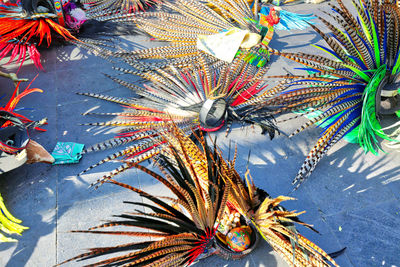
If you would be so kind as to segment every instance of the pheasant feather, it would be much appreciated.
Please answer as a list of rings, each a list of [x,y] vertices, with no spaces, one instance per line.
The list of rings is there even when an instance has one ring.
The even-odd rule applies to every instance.
[[[123,60],[139,71],[153,70],[154,59],[176,65],[187,66],[194,64],[202,59],[197,52],[201,51],[211,63],[220,60],[231,62],[235,56],[258,67],[264,67],[269,60],[269,53],[267,47],[274,33],[274,25],[279,23],[278,14],[273,8],[258,8],[258,1],[226,0],[209,0],[204,3],[192,0],[179,0],[174,2],[164,1],[160,11],[149,13],[142,13],[135,16],[127,15],[105,17],[101,19],[119,22],[135,23],[139,29],[158,40],[168,42],[168,46],[158,47],[126,52],[120,52],[104,51],[103,53]],[[308,16],[297,16],[293,13],[282,10],[278,13],[282,14],[281,22],[286,21],[285,29],[300,28],[308,26],[306,22],[314,17]],[[254,7],[253,13],[250,6]]]
[[[212,131],[219,130],[231,121],[254,124],[258,125],[273,138],[276,130],[271,116],[266,116],[262,113],[256,113],[254,105],[247,105],[255,96],[264,90],[267,86],[260,80],[268,69],[256,67],[237,59],[231,64],[225,64],[222,68],[209,66],[204,57],[200,55],[199,66],[191,70],[177,68],[163,69],[142,73],[141,77],[149,81],[142,87],[117,79],[118,83],[123,85],[141,94],[142,98],[125,99],[95,94],[81,94],[123,105],[129,111],[109,114],[118,114],[118,118],[107,122],[98,122],[84,124],[94,126],[112,126],[121,127],[127,130],[117,136],[114,141],[109,140],[88,148],[83,153],[100,150],[119,145],[131,145],[88,168],[85,172],[105,162],[119,158],[129,159],[136,162],[143,153],[164,145],[159,137],[169,131],[165,127],[166,123],[172,121],[187,134],[193,130]]]
[[[308,113],[310,109],[319,112],[316,117],[295,131],[295,134],[314,124],[324,129],[319,140],[310,152],[294,181],[299,186],[311,173],[315,169],[316,165],[332,146],[341,139],[350,136],[354,138],[366,152],[377,154],[380,149],[378,137],[388,140],[393,141],[388,135],[384,133],[380,125],[379,118],[381,95],[390,96],[396,95],[398,86],[400,45],[399,34],[399,18],[400,10],[396,1],[360,1],[351,1],[357,11],[356,17],[350,12],[342,0],[338,0],[338,6],[331,4],[334,13],[325,13],[335,22],[331,22],[323,18],[319,18],[333,33],[328,35],[316,27],[312,26],[327,43],[329,47],[316,46],[334,58],[330,59],[310,54],[296,53],[283,53],[269,48],[270,52],[300,63],[306,66],[305,70],[313,73],[307,76],[292,76],[290,81],[282,83],[272,90],[272,97],[265,97],[261,95],[254,99],[252,103],[273,109],[273,114],[281,114],[289,111],[304,112]]]
[[[202,145],[198,147],[180,130],[176,126],[169,124],[170,129],[164,137],[167,142],[167,148],[165,152],[172,157],[162,157],[162,172],[168,175],[164,177],[140,165],[128,163],[131,167],[135,167],[143,171],[162,183],[174,194],[175,198],[172,203],[165,202],[162,198],[156,197],[137,188],[108,179],[108,182],[128,189],[149,200],[149,204],[141,202],[129,203],[136,206],[135,212],[117,216],[120,220],[112,221],[84,231],[75,231],[75,232],[110,235],[123,235],[131,237],[140,236],[149,236],[153,237],[152,241],[136,243],[130,243],[113,247],[94,248],[63,263],[75,260],[86,260],[119,252],[128,253],[121,256],[114,256],[93,264],[97,266],[114,265],[124,264],[138,266],[157,266],[162,263],[162,266],[188,266],[199,256],[212,246],[215,235],[217,217],[225,207],[230,188],[216,170],[216,160],[212,158],[212,154],[205,154],[202,148],[207,146],[204,138],[199,139]],[[106,231],[108,228],[117,227],[135,227],[145,231]],[[205,174],[198,171],[202,169],[207,170],[204,179],[208,183],[202,183],[202,186],[194,186],[199,183],[198,176]],[[136,208],[141,207],[151,210],[147,212],[141,212]],[[199,163],[198,156],[203,159]],[[217,202],[218,206],[210,205]],[[184,205],[178,205],[174,203],[181,203]],[[146,231],[151,229],[151,233]]]

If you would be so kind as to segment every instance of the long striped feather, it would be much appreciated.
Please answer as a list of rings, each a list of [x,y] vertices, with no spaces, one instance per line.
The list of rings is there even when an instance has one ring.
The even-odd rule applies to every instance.
[[[209,65],[206,56],[199,55],[199,66],[192,69],[188,69],[172,67],[168,69],[159,69],[139,74],[142,78],[148,81],[141,86],[110,77],[115,81],[137,93],[142,97],[132,98],[121,98],[92,93],[79,93],[79,94],[119,104],[126,108],[125,112],[98,113],[98,115],[109,116],[116,115],[114,119],[102,122],[91,122],[83,124],[89,126],[120,127],[122,132],[112,140],[107,140],[89,147],[83,153],[103,150],[120,146],[127,146],[84,170],[81,174],[85,173],[102,164],[112,160],[127,159],[138,162],[160,153],[165,144],[160,141],[160,136],[168,134],[167,122],[172,121],[187,134],[193,130],[217,131],[227,124],[229,130],[229,122],[237,121],[260,125],[262,129],[268,132],[272,138],[276,130],[271,116],[266,116],[262,113],[258,113],[256,108],[251,101],[266,89],[266,85],[261,79],[266,72],[267,68],[258,68],[239,59],[235,59],[231,64],[224,64],[220,66]],[[221,118],[213,124],[207,122],[207,118],[200,119],[201,111],[208,101],[216,101],[224,101]],[[101,184],[106,180],[126,170],[128,166],[121,166],[99,180],[96,184]],[[85,115],[96,115],[87,112]]]
[[[202,173],[199,168],[193,167],[198,164],[211,164],[210,169],[216,169],[217,161],[210,160],[211,155],[205,154],[202,148],[207,145],[204,137],[200,137],[201,147],[196,146],[176,125],[169,124],[170,129],[164,137],[168,144],[169,153],[173,155],[171,158],[163,157],[164,165],[161,172],[168,173],[168,178],[137,164],[127,163],[128,167],[135,167],[164,184],[174,195],[177,200],[172,203],[168,203],[161,198],[129,185],[109,179],[108,182],[125,188],[132,191],[149,200],[151,203],[136,202],[131,204],[152,210],[144,212],[137,209],[133,212],[116,216],[120,220],[114,220],[86,230],[73,232],[112,235],[124,235],[130,237],[155,237],[152,241],[119,245],[113,247],[93,248],[88,253],[84,253],[63,262],[62,264],[75,260],[86,260],[102,256],[110,257],[93,264],[96,266],[103,266],[113,264],[140,265],[156,265],[161,263],[165,266],[182,266],[189,265],[208,248],[212,245],[216,229],[215,225],[221,210],[225,209],[229,187],[217,172],[208,172],[206,177],[201,178],[214,183],[204,183],[200,186],[193,186],[200,183],[199,177]],[[114,227],[135,227],[152,230],[150,233],[138,231],[112,231],[98,230],[104,228],[110,229]],[[126,252],[121,256],[111,256],[117,252]],[[192,156],[202,157],[206,160],[199,163],[197,158]],[[173,203],[186,203],[179,208]],[[211,203],[218,203],[217,207]]]
[[[329,4],[334,12],[325,13],[329,18],[320,18],[321,22],[332,31],[330,35],[312,24],[313,29],[325,40],[328,46],[316,46],[329,55],[332,59],[311,54],[297,53],[285,53],[269,48],[270,52],[287,58],[306,66],[305,70],[309,71],[310,75],[288,76],[286,80],[250,101],[253,106],[258,105],[258,113],[263,111],[267,114],[281,114],[291,112],[298,112],[310,114],[310,110],[323,111],[295,131],[292,135],[300,132],[313,124],[324,128],[321,136],[306,158],[294,180],[298,187],[312,172],[322,157],[335,144],[342,138],[350,137],[356,140],[364,150],[377,154],[380,149],[378,137],[392,141],[383,131],[380,125],[378,113],[380,100],[379,90],[385,90],[385,86],[394,82],[400,71],[399,23],[400,15],[400,8],[392,1],[351,1],[355,8],[356,14],[350,12],[344,1],[339,0],[337,5]]]

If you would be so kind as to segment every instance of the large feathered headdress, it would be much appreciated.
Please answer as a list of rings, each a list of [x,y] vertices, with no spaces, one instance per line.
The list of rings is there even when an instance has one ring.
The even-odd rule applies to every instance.
[[[312,125],[318,125],[324,129],[318,142],[311,150],[294,181],[299,184],[310,175],[323,155],[335,144],[344,137],[358,143],[366,152],[370,151],[376,155],[380,149],[378,137],[391,140],[383,131],[379,121],[380,114],[388,113],[396,111],[393,106],[384,111],[385,106],[381,104],[386,97],[391,98],[394,103],[398,102],[398,81],[400,70],[400,41],[399,32],[400,10],[396,1],[372,1],[368,0],[352,1],[358,16],[353,15],[341,0],[338,1],[339,6],[331,5],[334,12],[327,14],[335,22],[331,22],[321,17],[319,18],[332,33],[328,34],[313,26],[329,46],[314,45],[332,57],[326,57],[317,55],[300,53],[285,53],[270,49],[274,53],[303,64],[310,74],[305,76],[297,75],[284,78],[291,78],[289,82],[284,82],[268,91],[268,95],[253,100],[261,107],[266,106],[275,111],[271,114],[279,114],[287,112],[300,112],[313,115],[312,119],[294,132],[296,134]]]
[[[142,212],[136,209],[134,213],[125,214],[118,216],[121,220],[113,221],[79,232],[97,234],[153,237],[154,240],[102,248],[94,248],[87,252],[69,260],[84,260],[119,252],[127,252],[127,254],[114,257],[95,263],[96,267],[111,264],[121,265],[150,266],[187,266],[202,253],[216,244],[216,232],[221,220],[223,212],[228,205],[241,213],[288,263],[297,266],[329,266],[330,263],[337,266],[328,254],[303,236],[298,233],[293,223],[299,223],[305,225],[296,217],[299,213],[285,210],[279,203],[290,198],[281,196],[272,200],[268,194],[257,188],[250,180],[245,181],[240,178],[234,167],[236,156],[232,162],[226,162],[217,148],[210,148],[202,135],[195,135],[196,144],[174,125],[169,124],[169,130],[163,137],[166,144],[158,165],[163,175],[159,175],[139,165],[134,164],[133,166],[149,174],[165,185],[172,191],[176,198],[164,197],[156,197],[136,188],[112,180],[108,182],[125,187],[139,194],[154,204],[146,204],[139,202],[126,202],[135,206],[149,208],[150,212]],[[149,232],[117,231],[107,231],[107,229],[120,226],[137,227],[153,231]],[[169,200],[172,204],[165,203],[164,199]]]
[[[216,131],[227,125],[228,130],[232,122],[250,123],[258,125],[273,138],[276,130],[271,117],[261,112],[252,112],[253,107],[246,104],[266,86],[261,80],[267,68],[257,68],[238,59],[231,64],[225,64],[221,67],[209,66],[204,57],[200,55],[199,60],[200,67],[195,67],[191,69],[179,69],[172,67],[168,70],[159,69],[155,71],[141,74],[141,76],[151,82],[140,87],[132,83],[113,78],[117,82],[131,89],[142,98],[125,99],[93,94],[84,94],[124,105],[129,110],[121,113],[100,113],[100,115],[117,115],[120,119],[98,123],[89,123],[85,125],[123,127],[123,133],[111,140],[93,146],[85,150],[84,153],[104,149],[118,145],[132,143],[119,152],[111,155],[97,164],[91,166],[88,170],[107,161],[122,157],[126,160],[132,162],[140,162],[153,156],[160,152],[160,147],[163,143],[160,138],[161,134],[169,130],[165,128],[165,123],[173,120],[184,132],[188,133],[193,129],[208,131]],[[127,169],[129,165],[124,165],[102,178],[102,180],[109,178]]]
[[[47,1],[43,1],[42,9],[30,12],[24,11],[22,5],[6,3],[0,5],[0,60],[6,56],[10,55],[9,63],[15,60],[22,66],[27,54],[28,54],[37,68],[43,69],[40,60],[40,54],[36,47],[45,42],[49,47],[53,40],[56,36],[68,40],[77,40],[58,20],[63,17],[61,1],[57,1],[58,5]]]
[[[28,0],[18,1],[18,4],[6,3],[0,5],[0,60],[9,55],[9,62],[16,61],[21,67],[27,56],[28,55],[38,69],[43,69],[40,58],[40,54],[37,48],[42,45],[50,46],[58,38],[84,47],[92,45],[98,45],[103,43],[100,41],[91,39],[79,40],[70,32],[77,33],[84,22],[89,19],[95,20],[103,16],[107,16],[116,12],[123,12],[127,13],[142,10],[147,6],[158,2],[153,0],[101,1],[83,1],[83,2],[71,0],[67,1],[57,0],[42,0],[36,1]]]
[[[167,46],[156,47],[128,52],[122,51],[113,52],[104,50],[98,53],[122,59],[139,71],[147,71],[156,68],[163,68],[172,64],[184,66],[198,61],[199,51],[211,61],[223,60],[230,63],[234,58],[239,56],[247,62],[259,67],[265,66],[269,59],[269,55],[266,49],[273,35],[274,25],[280,21],[276,9],[261,8],[258,1],[224,0],[211,0],[204,3],[192,0],[179,0],[171,2],[163,2],[161,11],[137,14],[119,14],[108,17],[104,16],[100,19],[118,22],[127,22],[136,24],[138,28],[158,40],[169,42]],[[305,22],[313,18],[309,15],[297,16],[296,14],[281,10],[284,23],[279,24],[283,29],[303,28],[309,25]]]
[[[177,128],[173,127],[164,137],[167,143],[161,161],[158,165],[162,175],[158,174],[142,166],[129,163],[131,166],[143,171],[162,183],[173,193],[174,197],[158,197],[134,187],[111,180],[107,181],[129,189],[150,201],[150,203],[136,202],[125,202],[135,206],[135,212],[117,216],[120,220],[111,221],[96,227],[91,228],[87,231],[75,231],[96,234],[119,235],[146,237],[151,237],[152,241],[134,242],[112,247],[90,249],[90,251],[68,260],[83,260],[119,252],[126,252],[126,254],[109,258],[96,263],[96,266],[117,265],[146,266],[150,265],[157,266],[188,266],[200,255],[212,246],[217,228],[216,219],[220,218],[225,206],[230,189],[230,185],[225,183],[218,170],[219,159],[217,155],[209,151],[204,138],[199,136],[201,146],[197,146]],[[116,226],[138,227],[144,231],[105,231]],[[142,212],[139,207],[147,208],[149,212]],[[200,184],[200,180],[205,182]]]

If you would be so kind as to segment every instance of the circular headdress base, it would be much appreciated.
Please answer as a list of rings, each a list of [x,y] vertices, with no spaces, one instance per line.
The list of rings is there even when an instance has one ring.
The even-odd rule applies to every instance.
[[[18,117],[6,111],[0,111],[0,127],[1,127],[7,123],[11,122],[11,124],[6,126],[7,127],[0,128],[0,149],[2,151],[11,154],[15,154],[24,149],[25,149],[30,139],[28,132],[24,124],[20,121]]]
[[[225,121],[226,121],[228,115],[227,110],[227,103],[225,99],[221,98],[217,99],[207,99],[202,106],[199,115],[200,122],[202,127],[205,128],[214,128],[219,126]]]
[[[27,154],[25,149],[29,142],[29,136],[27,130],[21,121],[17,117],[10,113],[6,111],[0,111],[0,127],[11,120],[12,124],[0,129],[0,174],[14,169],[20,166],[26,162],[27,158]]]

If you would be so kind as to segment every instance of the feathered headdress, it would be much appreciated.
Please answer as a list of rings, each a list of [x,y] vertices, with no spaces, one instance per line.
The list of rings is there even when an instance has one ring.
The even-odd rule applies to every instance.
[[[2,138],[0,138],[0,154],[5,153],[1,156],[4,157],[4,154],[9,155],[14,155],[20,152],[28,146],[29,139],[25,125],[29,124],[33,126],[40,124],[32,121],[22,115],[15,112],[14,110],[22,97],[34,92],[42,92],[42,90],[37,88],[29,88],[31,84],[29,84],[25,90],[19,94],[18,94],[20,82],[18,83],[14,93],[5,106],[0,107],[0,134]],[[7,234],[20,234],[28,228],[19,224],[23,221],[16,218],[8,211],[0,194],[0,231],[1,231]],[[0,233],[0,242],[16,242],[17,240],[7,237]],[[22,132],[26,132],[26,140],[18,134]],[[3,166],[0,171],[0,173],[11,167],[9,166]],[[9,134],[12,138],[9,140],[4,140]],[[45,130],[35,127],[35,129],[43,131]],[[12,128],[17,128],[13,132]],[[7,163],[10,164],[9,160]]]
[[[135,23],[138,28],[158,40],[169,42],[168,46],[157,47],[129,52],[113,52],[105,50],[101,53],[122,59],[139,71],[145,71],[157,68],[163,68],[171,64],[182,65],[192,64],[198,60],[199,50],[203,52],[203,56],[208,56],[210,61],[223,60],[230,63],[235,57],[239,56],[247,62],[259,67],[265,66],[269,59],[269,55],[266,49],[273,35],[273,27],[279,20],[275,21],[278,15],[272,7],[271,11],[273,19],[268,19],[270,10],[262,9],[259,16],[260,7],[257,1],[252,1],[249,5],[246,1],[234,0],[211,0],[204,3],[192,0],[179,0],[172,2],[163,2],[162,11],[133,15],[119,14],[101,19],[119,22],[128,22]],[[297,20],[289,16],[292,22],[286,22],[286,26],[300,27],[299,25],[309,25],[306,23],[295,23],[301,20],[308,21],[311,16],[296,16]],[[151,63],[143,59],[160,59],[158,63]],[[288,17],[289,12],[281,11]]]
[[[136,236],[149,236],[155,238],[155,240],[103,248],[93,248],[87,253],[82,254],[67,261],[76,260],[83,260],[118,252],[129,252],[125,255],[114,257],[95,263],[96,267],[110,264],[123,264],[139,266],[145,265],[156,266],[187,266],[199,255],[215,245],[217,228],[220,223],[223,212],[228,205],[234,208],[239,212],[251,223],[255,225],[259,232],[288,263],[297,266],[330,266],[329,263],[337,266],[328,254],[297,232],[293,223],[304,224],[296,217],[299,213],[287,211],[279,205],[281,201],[291,199],[282,196],[273,199],[248,180],[246,184],[239,176],[234,167],[234,162],[226,162],[217,148],[210,149],[202,135],[196,135],[197,145],[193,141],[174,125],[169,124],[170,129],[163,137],[167,145],[162,154],[161,161],[158,165],[163,176],[157,174],[139,165],[133,166],[146,172],[168,187],[177,198],[157,197],[140,190],[112,180],[108,182],[128,188],[157,205],[128,202],[127,203],[148,208],[153,212],[137,212],[117,216],[124,220],[112,221],[85,231],[73,231],[83,233]],[[148,230],[153,232],[110,231],[99,230],[115,226],[134,226]],[[164,203],[163,199],[170,200],[173,204]]]
[[[257,105],[266,106],[275,110],[272,114],[296,111],[308,114],[313,113],[313,118],[294,132],[296,134],[314,124],[324,129],[318,142],[312,149],[294,180],[298,185],[310,175],[323,155],[335,144],[344,137],[358,143],[367,152],[377,154],[380,149],[377,137],[391,140],[383,131],[379,122],[379,114],[397,111],[392,109],[384,111],[381,106],[382,98],[388,97],[397,98],[398,80],[400,69],[400,57],[399,18],[400,10],[396,1],[372,1],[368,0],[352,1],[358,16],[353,16],[341,0],[338,1],[339,6],[331,5],[334,12],[327,15],[334,19],[334,24],[320,17],[320,19],[332,33],[328,34],[316,27],[312,26],[326,42],[329,46],[314,45],[334,58],[302,53],[285,53],[270,49],[274,53],[305,65],[304,69],[312,74],[305,76],[283,76],[292,79],[269,90],[265,100],[262,96],[254,101]]]
[[[77,40],[66,28],[59,24],[57,13],[62,15],[62,7],[59,0],[57,5],[51,5],[46,2],[47,7],[34,13],[26,13],[21,5],[9,3],[0,4],[0,60],[6,56],[10,55],[9,63],[13,61],[20,62],[21,67],[28,53],[35,66],[39,69],[43,69],[40,60],[40,54],[36,48],[46,41],[48,47],[56,35],[66,40]]]
[[[91,39],[79,40],[69,31],[77,33],[84,22],[89,19],[96,20],[102,20],[103,17],[122,12],[125,14],[145,9],[150,6],[159,2],[159,0],[114,0],[84,1],[40,0],[38,1],[28,0],[17,1],[17,4],[7,3],[0,4],[0,23],[2,26],[0,29],[0,60],[7,56],[11,56],[8,62],[16,61],[21,67],[28,54],[35,65],[38,69],[43,69],[40,58],[40,54],[37,48],[46,42],[48,48],[56,37],[88,49],[94,46],[103,45],[103,42]]]
[[[267,68],[257,68],[238,59],[231,64],[225,64],[221,68],[209,66],[204,57],[200,55],[199,60],[200,67],[190,69],[177,69],[173,67],[168,70],[160,70],[139,75],[152,82],[142,87],[114,78],[113,80],[131,89],[142,98],[124,99],[95,94],[83,94],[121,104],[128,108],[128,112],[118,113],[100,113],[100,115],[117,115],[121,119],[103,123],[89,123],[84,125],[105,126],[119,126],[126,127],[124,132],[114,139],[93,146],[85,150],[84,153],[92,151],[101,150],[118,145],[136,142],[90,167],[87,171],[107,161],[122,157],[131,162],[140,162],[159,153],[159,146],[163,144],[159,135],[166,132],[165,123],[173,120],[186,134],[193,128],[208,131],[216,131],[227,125],[228,130],[233,121],[260,125],[264,131],[269,133],[272,139],[276,130],[271,118],[262,113],[252,112],[253,108],[246,105],[250,100],[267,86],[261,80]],[[127,169],[130,165],[125,165],[105,176],[102,180],[109,178]]]
[[[218,171],[219,158],[209,151],[204,138],[198,137],[201,145],[197,146],[177,128],[173,126],[164,138],[168,144],[164,151],[169,157],[162,156],[162,166],[158,164],[162,176],[142,166],[129,163],[131,166],[143,171],[162,183],[173,193],[175,197],[156,197],[137,188],[111,180],[107,182],[130,189],[151,202],[149,204],[140,202],[124,202],[136,206],[135,212],[116,216],[121,219],[112,221],[90,229],[86,231],[74,231],[78,232],[98,234],[152,237],[152,241],[134,242],[113,247],[93,248],[87,253],[82,254],[67,261],[78,260],[83,260],[119,252],[128,252],[124,255],[109,258],[96,263],[96,266],[117,265],[127,264],[133,266],[188,266],[200,255],[212,247],[217,227],[216,219],[220,217],[225,207],[230,188],[229,184],[225,183]],[[120,226],[138,227],[145,231],[106,231],[107,229]],[[139,207],[147,208],[149,212],[142,212]],[[199,180],[207,182],[200,185]]]

